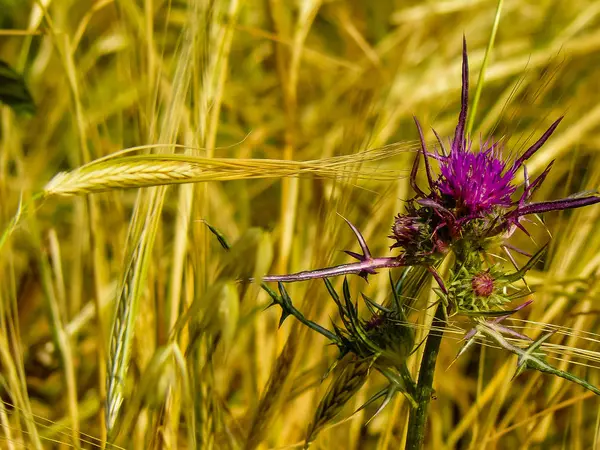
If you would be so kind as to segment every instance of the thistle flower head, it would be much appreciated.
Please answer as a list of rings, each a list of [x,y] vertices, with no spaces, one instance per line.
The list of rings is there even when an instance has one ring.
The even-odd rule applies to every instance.
[[[440,176],[436,183],[445,203],[449,203],[455,209],[457,216],[464,216],[473,218],[488,214],[496,207],[510,207],[516,187],[513,183],[515,173],[511,170],[506,170],[506,162],[501,159],[501,154],[498,143],[494,143],[487,148],[477,153],[462,149],[455,150],[440,163]]]
[[[517,188],[515,177],[526,161],[536,153],[553,133],[562,119],[557,119],[539,139],[512,163],[502,154],[502,147],[499,142],[488,141],[481,145],[480,151],[472,152],[472,140],[466,133],[469,79],[466,44],[463,40],[461,107],[455,132],[448,154],[436,133],[444,154],[435,156],[428,152],[420,124],[415,117],[430,190],[428,195],[417,185],[416,179],[420,158],[416,158],[411,175],[411,184],[416,193],[416,203],[427,209],[434,211],[436,215],[428,225],[433,231],[433,238],[442,243],[439,236],[447,236],[446,245],[452,245],[458,240],[488,238],[511,231],[516,227],[524,229],[520,222],[522,216],[556,210],[576,208],[600,202],[600,196],[596,194],[579,195],[555,201],[533,203],[529,200],[547,176],[552,163],[534,180],[529,180],[526,170],[523,192],[519,198],[513,198]],[[432,155],[439,163],[439,175],[435,178],[429,159]]]
[[[364,278],[380,269],[416,265],[433,267],[451,248],[461,263],[467,261],[472,255],[496,245],[509,236],[517,228],[526,231],[521,222],[524,216],[558,210],[582,207],[600,202],[600,195],[596,193],[585,193],[557,200],[541,202],[531,202],[532,196],[546,178],[552,163],[535,179],[530,180],[524,167],[525,162],[539,150],[554,132],[563,118],[556,120],[536,142],[512,162],[503,155],[501,143],[491,140],[485,141],[478,152],[472,152],[472,142],[466,131],[469,79],[466,41],[463,40],[461,107],[455,132],[448,153],[436,132],[443,151],[442,155],[428,152],[422,129],[416,117],[415,122],[420,137],[421,153],[415,160],[410,177],[410,183],[417,196],[407,202],[407,213],[395,217],[390,237],[395,241],[390,248],[401,248],[401,254],[394,257],[373,257],[364,238],[355,226],[348,222],[358,241],[362,252],[346,251],[357,262],[321,269],[311,270],[285,275],[265,276],[263,281],[289,282],[351,274],[356,274]],[[428,194],[418,186],[417,177],[421,156],[423,156],[429,188]],[[519,187],[515,182],[516,174],[521,168],[524,172],[525,180],[520,198],[514,195]],[[435,177],[430,158],[439,162],[439,174]]]

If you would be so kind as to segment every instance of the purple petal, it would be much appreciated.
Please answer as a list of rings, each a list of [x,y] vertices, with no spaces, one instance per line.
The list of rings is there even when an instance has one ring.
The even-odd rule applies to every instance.
[[[506,171],[506,163],[497,157],[499,152],[497,142],[490,145],[484,145],[484,149],[476,154],[466,150],[460,150],[453,149],[449,157],[441,163],[440,168],[441,175],[437,183],[439,190],[442,194],[451,198],[456,202],[456,207],[462,211],[460,215],[472,218],[480,216],[489,212],[498,206],[507,207],[513,205],[512,196],[516,188],[512,183],[514,176],[513,171]]]

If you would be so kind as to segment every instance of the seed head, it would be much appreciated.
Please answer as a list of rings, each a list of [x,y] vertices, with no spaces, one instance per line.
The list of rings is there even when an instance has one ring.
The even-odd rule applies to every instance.
[[[472,288],[475,295],[479,297],[483,297],[488,298],[494,291],[494,279],[488,271],[484,271],[486,272],[481,272],[473,276],[471,283]]]

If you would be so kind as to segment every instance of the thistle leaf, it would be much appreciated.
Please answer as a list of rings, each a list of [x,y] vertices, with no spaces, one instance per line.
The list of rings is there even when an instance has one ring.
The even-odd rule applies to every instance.
[[[291,299],[287,291],[282,283],[278,283],[278,287],[281,295],[280,299],[281,301],[280,305],[282,309],[282,313],[279,322],[278,327],[282,326],[286,318],[292,314],[293,307]]]

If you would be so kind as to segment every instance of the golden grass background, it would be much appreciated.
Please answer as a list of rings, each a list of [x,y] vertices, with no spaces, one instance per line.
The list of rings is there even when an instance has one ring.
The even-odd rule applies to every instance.
[[[0,446],[4,448],[164,448],[249,449],[300,448],[327,382],[320,382],[336,351],[290,319],[278,330],[279,314],[257,286],[236,283],[239,278],[315,268],[348,260],[339,250],[355,248],[352,234],[336,213],[345,215],[362,230],[375,254],[388,255],[388,228],[410,194],[407,175],[414,157],[416,133],[411,115],[418,115],[432,141],[431,125],[444,137],[452,134],[459,108],[461,41],[466,34],[474,88],[490,36],[498,2],[483,0],[410,1],[141,1],[0,0],[0,57],[24,74],[39,108],[35,116],[22,118],[3,105],[0,110]],[[599,187],[600,4],[592,0],[520,1],[503,1],[497,37],[491,53],[473,129],[475,136],[505,138],[507,155],[519,153],[560,115],[567,116],[557,132],[527,167],[533,177],[555,158],[555,165],[538,198],[552,198]],[[426,448],[598,448],[599,400],[561,379],[528,373],[511,382],[516,360],[483,344],[446,370],[459,348],[460,322],[446,332],[438,366]],[[510,324],[534,336],[551,325],[559,331],[545,350],[553,363],[600,385],[598,318],[599,206],[544,217],[553,240],[544,268],[530,274],[527,281],[536,290],[535,303]],[[407,403],[399,397],[366,427],[373,407],[322,431],[313,449],[402,449],[407,419]],[[306,315],[326,326],[337,313],[321,281],[289,285],[290,296]],[[352,282],[352,288],[380,299],[387,293],[387,274]],[[375,375],[337,419],[347,417],[383,385]],[[234,246],[226,253],[205,225],[215,226]],[[427,309],[412,316],[420,333],[427,327]],[[549,238],[545,228],[533,226],[533,236],[538,246]],[[521,236],[515,243],[531,249],[536,246]]]

